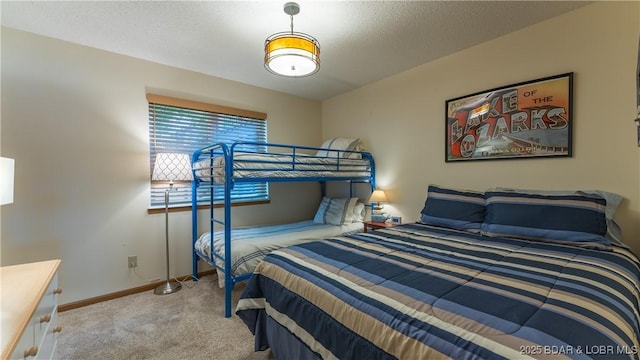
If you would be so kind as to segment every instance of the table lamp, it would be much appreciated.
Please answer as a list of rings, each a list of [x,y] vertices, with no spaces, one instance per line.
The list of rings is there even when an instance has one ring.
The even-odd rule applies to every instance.
[[[390,216],[382,211],[384,202],[388,202],[386,195],[383,190],[375,189],[370,196],[369,201],[372,205],[371,221],[378,222],[385,222]]]

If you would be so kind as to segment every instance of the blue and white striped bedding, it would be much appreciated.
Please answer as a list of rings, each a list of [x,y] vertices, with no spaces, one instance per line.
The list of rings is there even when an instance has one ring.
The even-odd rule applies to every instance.
[[[364,225],[359,221],[338,225],[313,223],[312,219],[293,223],[236,228],[231,231],[231,272],[235,276],[251,273],[266,254],[280,248],[322,238],[362,231]],[[210,262],[212,258],[210,250],[211,246],[211,232],[204,232],[193,245],[198,255]],[[222,257],[225,251],[224,231],[214,231],[214,240],[213,245],[215,252]],[[220,288],[224,287],[225,274],[222,270],[218,270],[218,281]],[[224,269],[224,261],[214,258],[219,268]]]
[[[370,232],[305,243],[271,252],[258,266],[239,300],[236,313],[255,335],[256,349],[261,350],[271,347],[276,358],[290,358],[291,339],[297,338],[305,352],[326,359],[399,359],[482,358],[486,359],[565,358],[639,359],[640,270],[637,258],[626,249],[613,246],[610,251],[544,242],[490,237],[416,223]],[[285,329],[294,336],[273,335],[274,328]]]

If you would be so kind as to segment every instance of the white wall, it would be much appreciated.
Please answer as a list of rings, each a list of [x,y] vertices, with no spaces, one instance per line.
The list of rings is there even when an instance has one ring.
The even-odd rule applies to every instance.
[[[388,190],[391,211],[407,220],[415,220],[424,200],[427,184],[432,183],[482,190],[494,186],[514,186],[546,189],[597,188],[616,192],[626,197],[617,215],[629,243],[640,253],[640,158],[632,120],[635,116],[635,72],[640,11],[638,2],[606,3],[590,5],[562,16],[441,59],[321,103],[241,84],[4,28],[1,35],[1,155],[16,159],[15,203],[1,207],[0,263],[6,265],[56,258],[62,258],[61,281],[64,288],[62,304],[144,284],[126,266],[127,255],[138,255],[139,273],[146,279],[164,277],[164,214],[147,215],[149,171],[146,92],[152,92],[269,113],[269,140],[315,145],[332,136],[360,137],[376,158],[379,186]],[[570,71],[574,71],[574,157],[566,158],[454,163],[444,164],[444,103],[447,99],[499,86]],[[235,209],[235,224],[264,223],[312,217],[319,190],[314,184],[273,184],[271,204]],[[190,274],[190,212],[170,213],[172,274]]]
[[[543,189],[557,189],[596,188],[615,192],[625,197],[615,217],[623,229],[626,241],[640,254],[640,159],[633,121],[635,114],[635,75],[640,21],[640,2],[600,2],[432,62],[323,102],[323,130],[325,138],[336,136],[360,137],[376,159],[379,187],[387,189],[392,212],[408,220],[416,220],[424,202],[427,185],[432,183],[461,188],[483,190],[496,186]],[[445,100],[501,86],[567,72],[574,72],[574,157],[564,158],[444,163]]]
[[[14,204],[2,206],[0,259],[3,266],[61,257],[60,281],[65,290],[59,302],[66,303],[146,284],[127,268],[127,255],[138,255],[139,274],[145,279],[164,278],[164,213],[148,215],[150,174],[149,165],[148,117],[145,93],[151,92],[268,113],[269,140],[280,143],[297,143],[312,146],[321,144],[321,104],[314,101],[85,47],[6,28],[1,28],[2,104],[1,154],[16,159],[15,172],[16,179]],[[270,205],[248,206],[234,209],[234,224],[265,223],[312,218],[319,199],[319,184],[274,184],[271,188],[272,201]],[[191,212],[170,213],[171,274],[184,275],[191,273]],[[203,212],[200,223],[207,222]]]

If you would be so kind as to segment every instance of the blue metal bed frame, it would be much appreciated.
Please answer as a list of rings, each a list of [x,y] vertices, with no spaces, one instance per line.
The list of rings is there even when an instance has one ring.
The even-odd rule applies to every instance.
[[[231,317],[232,303],[232,291],[236,283],[246,280],[251,277],[252,273],[243,274],[234,276],[231,271],[231,261],[224,261],[231,258],[231,191],[236,183],[249,182],[290,182],[313,181],[322,182],[321,191],[324,196],[326,181],[349,181],[351,195],[353,191],[353,183],[369,183],[372,191],[375,187],[375,165],[372,155],[368,152],[335,150],[313,147],[268,143],[244,142],[235,142],[229,146],[223,143],[214,144],[196,151],[192,154],[192,164],[204,160],[210,160],[207,170],[212,177],[208,180],[200,179],[196,174],[196,169],[193,170],[192,195],[192,242],[193,256],[192,275],[194,280],[198,280],[198,259],[201,258],[225,274],[225,317]],[[276,162],[280,164],[291,164],[291,170],[278,170],[283,172],[290,171],[306,172],[315,170],[305,170],[297,169],[296,165],[309,165],[309,159],[319,159],[317,165],[330,167],[331,175],[321,176],[278,177],[257,175],[249,177],[240,177],[234,176],[234,156],[238,153],[247,154],[280,155],[292,157],[290,163]],[[211,186],[211,195],[208,200],[211,238],[210,257],[195,248],[195,244],[198,239],[198,189],[202,186]],[[368,161],[369,167],[367,174],[354,176],[349,169],[341,168],[341,162],[349,161],[341,156],[345,154],[360,154],[363,160]],[[224,227],[224,237],[225,245],[224,256],[215,253],[213,245],[214,237],[213,235],[216,223]],[[215,204],[214,199],[214,186],[224,186],[223,205],[224,220],[217,219],[214,215]],[[216,182],[213,176],[213,159],[219,156],[224,156],[225,175],[224,182]],[[321,164],[319,160],[328,158],[308,155],[323,149],[330,154],[337,154],[335,164]],[[245,171],[255,171],[258,175],[262,170],[270,172],[274,169],[256,167],[241,169]],[[257,165],[275,163],[271,161],[250,160]],[[278,152],[266,151],[256,151],[255,148],[272,149],[285,149]],[[216,258],[223,262],[224,267],[220,267],[215,263]],[[304,158],[305,162],[300,162],[299,158]]]

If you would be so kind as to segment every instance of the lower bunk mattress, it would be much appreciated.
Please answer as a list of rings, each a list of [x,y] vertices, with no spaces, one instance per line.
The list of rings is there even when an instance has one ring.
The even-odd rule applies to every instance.
[[[306,243],[274,251],[261,262],[248,282],[235,311],[255,336],[256,351],[271,348],[275,358],[372,359],[454,359],[596,358],[639,359],[640,272],[638,259],[626,249],[615,247],[609,251],[506,238],[493,238],[416,223],[379,230]]]
[[[355,222],[341,225],[319,224],[315,223],[311,220],[285,224],[250,227],[231,229],[231,271],[234,276],[252,273],[259,262],[271,251],[284,247],[323,238],[363,231],[363,222]],[[206,232],[199,237],[194,246],[199,256],[211,264],[211,232]],[[224,257],[225,246],[224,239],[224,231],[215,231],[213,244],[215,253]],[[225,273],[218,269],[218,282],[220,287],[224,287]],[[215,262],[220,268],[224,268],[224,262],[216,258]]]

